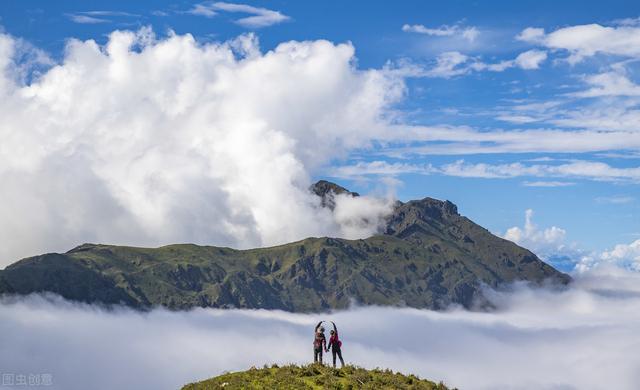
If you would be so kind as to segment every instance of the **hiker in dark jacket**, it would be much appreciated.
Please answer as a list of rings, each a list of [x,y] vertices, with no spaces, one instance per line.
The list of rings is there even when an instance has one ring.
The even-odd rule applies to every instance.
[[[326,350],[326,338],[324,333],[325,329],[321,325],[323,321],[319,322],[315,328],[315,335],[313,344],[314,348],[314,363],[319,361],[322,365],[323,359],[323,350]]]
[[[332,351],[333,363],[333,367],[336,368],[336,354],[339,358],[341,363],[341,367],[344,367],[344,362],[341,351],[342,342],[339,340],[338,333],[336,325],[332,321],[334,329],[330,331],[330,337],[328,345],[327,352],[330,350]]]

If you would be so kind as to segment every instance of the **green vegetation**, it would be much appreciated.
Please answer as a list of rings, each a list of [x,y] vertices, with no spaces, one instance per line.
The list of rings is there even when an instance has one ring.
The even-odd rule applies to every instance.
[[[275,247],[244,250],[187,244],[166,246],[159,248],[139,248],[107,245],[85,244],[63,254],[47,254],[24,259],[0,271],[0,293],[28,294],[34,292],[50,291],[72,300],[110,304],[123,303],[132,307],[145,308],[161,305],[173,309],[198,307],[279,309],[298,312],[312,312],[346,308],[354,301],[364,305],[396,305],[420,308],[441,309],[452,303],[470,307],[483,304],[482,285],[493,287],[519,280],[538,283],[548,280],[566,284],[570,278],[540,260],[531,252],[499,237],[460,215],[452,202],[426,199],[397,204],[384,229],[383,234],[360,240],[313,238]],[[347,191],[325,182],[315,188],[324,199],[328,191]]]
[[[443,384],[421,379],[413,375],[405,375],[387,370],[376,369],[370,370],[352,366],[346,366],[341,369],[335,369],[317,364],[312,364],[305,366],[289,365],[281,367],[276,365],[260,369],[252,368],[246,371],[224,374],[214,378],[184,386],[182,390],[204,390],[223,389],[227,390],[240,389],[337,389],[406,389],[445,390],[449,389]]]

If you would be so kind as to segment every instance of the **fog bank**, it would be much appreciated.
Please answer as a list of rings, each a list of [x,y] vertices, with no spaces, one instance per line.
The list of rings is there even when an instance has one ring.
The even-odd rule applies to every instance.
[[[490,313],[470,312],[456,308],[444,312],[399,308],[356,308],[338,313],[311,315],[269,311],[196,309],[188,312],[171,312],[161,309],[141,313],[122,308],[110,311],[92,306],[73,303],[51,296],[33,296],[17,299],[5,298],[0,305],[0,341],[3,351],[0,355],[0,367],[3,373],[51,373],[55,389],[112,389],[116,388],[173,389],[189,382],[230,371],[273,363],[302,363],[310,361],[313,326],[320,319],[333,320],[338,324],[344,344],[343,352],[347,362],[367,367],[386,367],[446,383],[464,389],[637,389],[640,384],[640,358],[637,352],[640,341],[640,299],[638,274],[625,271],[599,270],[579,276],[573,288],[561,293],[517,286],[512,294],[495,293],[491,296],[499,309]]]

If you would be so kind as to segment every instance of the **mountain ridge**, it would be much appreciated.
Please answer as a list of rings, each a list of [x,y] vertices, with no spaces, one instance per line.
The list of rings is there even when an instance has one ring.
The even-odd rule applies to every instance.
[[[21,294],[49,291],[68,299],[92,303],[123,304],[142,309],[158,305],[178,310],[198,307],[278,309],[296,312],[322,311],[347,308],[354,302],[364,305],[389,305],[441,309],[455,303],[470,308],[483,303],[482,286],[496,288],[519,280],[539,284],[549,281],[565,285],[571,279],[542,261],[533,253],[493,234],[460,214],[455,204],[427,197],[420,200],[397,202],[381,233],[365,239],[353,240],[325,237],[312,237],[278,246],[240,250],[223,247],[177,244],[148,248],[83,243],[65,253],[50,253],[24,259],[10,265],[0,272],[0,293]],[[331,182],[320,182],[310,188],[330,208],[335,205],[333,197],[339,192],[359,196]]]

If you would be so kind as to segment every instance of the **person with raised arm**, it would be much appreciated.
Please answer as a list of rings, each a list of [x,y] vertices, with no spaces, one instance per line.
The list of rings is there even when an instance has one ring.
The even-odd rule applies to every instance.
[[[316,325],[314,334],[315,334],[313,343],[314,349],[314,363],[319,362],[321,365],[323,362],[323,350],[327,350],[326,345],[326,338],[324,332],[325,330],[321,323],[324,321],[321,321]]]
[[[342,343],[339,338],[337,328],[334,322],[332,320],[333,327],[334,329],[330,331],[330,337],[328,345],[326,352],[330,350],[332,351],[333,363],[333,367],[336,368],[336,356],[338,356],[340,360],[341,364],[341,368],[344,367],[344,362],[341,351]]]

